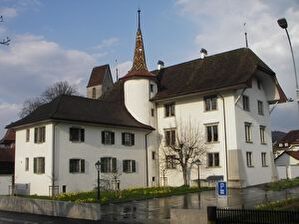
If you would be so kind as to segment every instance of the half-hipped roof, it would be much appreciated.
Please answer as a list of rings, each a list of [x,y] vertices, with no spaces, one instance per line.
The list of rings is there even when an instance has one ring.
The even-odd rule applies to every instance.
[[[198,59],[175,65],[157,70],[151,72],[157,76],[158,82],[158,92],[152,100],[158,100],[181,96],[196,93],[203,93],[213,91],[219,91],[229,89],[237,89],[251,87],[252,82],[252,78],[256,75],[257,71],[262,71],[271,76],[278,91],[282,102],[286,101],[286,97],[279,85],[276,79],[275,74],[253,51],[248,48],[242,48],[214,55],[208,56],[203,59]]]
[[[102,84],[104,79],[105,75],[107,75],[111,74],[110,69],[110,67],[107,63],[106,65],[98,66],[99,67],[94,67],[91,73],[89,81],[87,87],[95,86],[100,85]]]

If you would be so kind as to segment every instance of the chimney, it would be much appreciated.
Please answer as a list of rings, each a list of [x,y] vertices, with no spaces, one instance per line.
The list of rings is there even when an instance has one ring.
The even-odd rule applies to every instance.
[[[201,59],[204,59],[208,54],[207,50],[203,48],[200,50],[201,55]]]
[[[157,69],[160,70],[164,68],[164,62],[160,60],[157,62]]]

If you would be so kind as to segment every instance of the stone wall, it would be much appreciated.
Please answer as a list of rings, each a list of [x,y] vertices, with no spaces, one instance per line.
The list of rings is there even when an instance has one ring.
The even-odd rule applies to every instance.
[[[78,204],[71,202],[58,201],[35,199],[31,199],[12,196],[0,196],[0,210],[16,212],[28,213],[41,215],[56,216],[62,217],[82,219],[95,220],[100,220],[101,216],[100,209],[100,205],[93,203],[86,203]]]

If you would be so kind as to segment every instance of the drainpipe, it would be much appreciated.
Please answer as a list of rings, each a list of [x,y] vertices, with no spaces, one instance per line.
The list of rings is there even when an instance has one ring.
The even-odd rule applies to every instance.
[[[224,97],[220,94],[218,92],[218,97],[219,95],[222,100],[223,104],[223,117],[224,129],[224,133],[225,149],[225,157],[226,163],[225,161],[226,171],[226,179],[228,185],[228,156],[227,149],[228,151],[227,143],[226,122],[226,118],[225,105],[225,101]]]
[[[151,131],[145,134],[145,145],[146,161],[146,186],[149,187],[149,171],[148,162],[149,164],[148,159],[148,137],[147,139],[148,135],[152,132]]]
[[[55,136],[56,138],[55,128],[58,123],[54,123],[53,125],[52,132],[53,137],[52,140],[52,197],[54,196],[54,192],[55,180],[55,146],[56,140]]]

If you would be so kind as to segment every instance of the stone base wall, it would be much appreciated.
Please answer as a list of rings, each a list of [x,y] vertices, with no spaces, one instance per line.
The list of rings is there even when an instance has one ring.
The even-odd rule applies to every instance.
[[[42,215],[55,216],[71,218],[93,220],[100,220],[101,216],[100,209],[100,204],[90,203],[86,203],[78,204],[71,202],[58,201],[35,199],[31,199],[12,196],[0,196],[0,210],[16,212],[27,213]]]

